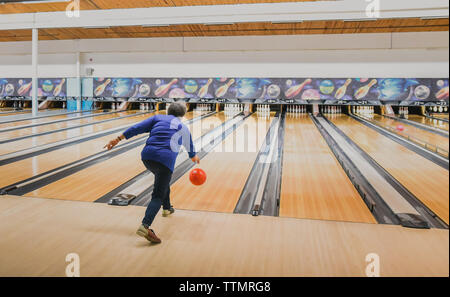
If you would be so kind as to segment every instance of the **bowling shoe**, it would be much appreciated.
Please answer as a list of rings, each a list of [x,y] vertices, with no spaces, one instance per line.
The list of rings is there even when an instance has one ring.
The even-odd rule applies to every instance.
[[[168,210],[163,209],[162,216],[165,217],[166,217],[174,213],[174,211],[175,211],[173,207],[172,207]]]
[[[149,241],[153,243],[161,243],[161,239],[158,238],[152,229],[148,229],[143,225],[142,224],[136,232],[136,234],[147,239]]]

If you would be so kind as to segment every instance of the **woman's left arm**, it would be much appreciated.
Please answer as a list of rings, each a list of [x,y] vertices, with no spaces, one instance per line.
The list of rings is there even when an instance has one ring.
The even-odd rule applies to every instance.
[[[154,117],[155,119],[154,115],[153,117],[147,119],[129,128],[122,134],[116,138],[112,140],[107,144],[103,147],[109,150],[110,150],[115,146],[122,140],[124,139],[128,139],[139,134],[150,132],[154,124]]]
[[[122,140],[125,139],[125,136],[122,134],[116,138],[112,140],[107,144],[103,147],[106,148],[109,150],[110,150],[115,146]]]

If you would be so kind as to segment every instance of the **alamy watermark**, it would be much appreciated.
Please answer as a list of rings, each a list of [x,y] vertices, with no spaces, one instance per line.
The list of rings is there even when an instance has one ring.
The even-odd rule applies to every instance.
[[[366,255],[365,260],[368,264],[367,264],[365,272],[367,277],[379,277],[380,275],[380,258],[378,254],[374,253],[370,253]]]
[[[66,267],[66,268],[65,272],[67,277],[80,277],[80,258],[78,254],[76,253],[70,253],[66,255],[65,261],[69,263]]]
[[[80,0],[72,0],[66,7],[66,16],[70,18],[79,18],[80,16]]]
[[[365,12],[367,17],[370,18],[379,18],[380,16],[380,0],[364,0],[369,4],[367,4]]]

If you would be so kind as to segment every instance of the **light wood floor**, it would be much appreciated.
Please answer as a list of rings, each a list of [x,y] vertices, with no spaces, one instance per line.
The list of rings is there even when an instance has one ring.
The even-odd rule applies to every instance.
[[[49,198],[86,201],[94,201],[140,173],[146,170],[141,160],[140,155],[142,147],[137,147],[124,153],[118,155],[106,161],[94,165],[55,182],[27,194],[29,196]],[[214,123],[213,126],[205,124],[205,127],[213,128],[214,126],[218,126],[221,122],[208,117],[203,120],[208,123]],[[192,134],[194,139],[200,136],[202,131],[195,130],[196,135]],[[194,113],[188,113],[185,118],[189,119],[193,117]],[[222,114],[211,117],[223,118]]]
[[[421,201],[440,217],[444,221],[449,224],[449,171],[437,165],[425,158],[390,139],[378,133],[372,129],[345,115],[337,115],[329,117],[338,127],[377,162]]]
[[[195,210],[215,211],[224,212],[233,212],[237,202],[255,161],[260,148],[263,143],[274,114],[269,118],[258,118],[256,113],[249,118],[230,135],[201,161],[199,168],[201,168],[207,173],[207,181],[202,186],[194,186],[189,182],[189,171],[171,186],[171,202],[175,208]],[[244,148],[244,144],[249,145]]]
[[[408,115],[407,118],[409,120],[423,124],[433,127],[449,131],[449,123],[435,119],[432,119],[424,116],[418,115]]]
[[[441,135],[428,131],[422,129],[409,124],[386,117],[376,114],[372,117],[376,120],[375,121],[383,123],[385,125],[395,129],[397,125],[401,124],[404,128],[404,131],[398,133],[401,134],[410,135],[420,140],[441,148],[449,152],[449,139]]]
[[[24,136],[56,130],[61,129],[73,127],[79,125],[98,122],[99,121],[114,118],[118,118],[132,113],[136,113],[136,111],[125,111],[119,113],[111,114],[107,114],[94,117],[89,117],[71,121],[57,123],[40,126],[27,128],[6,132],[0,133],[0,140],[4,140],[11,139],[19,137]]]
[[[366,254],[375,253],[380,257],[380,276],[449,276],[449,231],[436,229],[429,230],[404,228],[399,226],[297,219],[195,211],[177,210],[173,216],[164,219],[159,212],[153,227],[163,241],[160,245],[151,245],[144,239],[134,234],[145,211],[144,207],[131,206],[119,207],[83,202],[7,196],[1,196],[0,204],[0,276],[65,276],[67,253],[77,253],[80,258],[80,276],[225,276],[229,277],[296,276],[366,276]]]
[[[283,160],[283,169],[280,204],[280,216],[317,219],[375,223],[376,221],[329,148],[327,144],[308,115],[304,114],[296,117],[286,117]]]

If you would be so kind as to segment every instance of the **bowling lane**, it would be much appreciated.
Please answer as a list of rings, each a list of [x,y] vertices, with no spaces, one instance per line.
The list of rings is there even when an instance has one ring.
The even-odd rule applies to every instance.
[[[449,114],[447,113],[448,114],[438,113],[436,114],[431,114],[432,117],[446,119],[448,120],[449,118]]]
[[[110,135],[73,145],[33,157],[5,165],[0,167],[0,173],[4,173],[0,182],[0,188],[34,176],[75,161],[88,156],[102,151],[105,144],[119,133]],[[147,118],[143,116],[140,120]],[[136,118],[133,122],[137,122]]]
[[[421,201],[439,216],[444,221],[449,224],[449,171],[439,166],[381,134],[351,118],[351,117],[343,115],[338,115],[333,117],[329,117],[330,120],[386,170]]]
[[[69,200],[88,201],[94,201],[142,172],[146,170],[141,160],[140,155],[143,146],[141,146],[118,155],[106,161],[94,165],[53,183],[29,193],[23,196],[29,196]],[[222,113],[202,119],[202,129],[198,129],[196,124],[197,129],[192,129],[193,125],[189,125],[193,138],[196,139],[209,130],[221,124],[225,119]],[[186,114],[185,119],[189,119],[193,117],[195,113],[190,112]],[[201,115],[196,112],[195,116]]]
[[[119,118],[124,115],[136,113],[138,111],[125,111],[118,113],[101,115],[96,117],[89,117],[81,119],[65,122],[51,124],[35,127],[26,128],[18,130],[7,132],[0,132],[0,140],[4,140],[11,139],[18,137],[31,135],[33,134],[51,131],[61,129],[73,127],[84,124],[93,123],[103,120],[115,118]]]
[[[195,186],[191,184],[187,173],[171,186],[171,202],[175,208],[197,210],[224,212],[233,212],[237,202],[255,161],[259,150],[263,143],[274,114],[273,112],[270,118],[258,118],[256,114],[250,117],[211,152],[202,159],[199,167],[206,171],[207,177],[206,183],[201,186]]]
[[[409,124],[376,114],[374,114],[373,119],[377,122],[379,122],[396,130],[396,126],[400,124],[405,127],[403,132],[398,131],[399,134],[406,137],[409,135],[414,137],[418,139],[422,142],[425,142],[441,148],[447,151],[449,150],[449,139],[443,136],[434,133],[429,131],[424,130]],[[370,119],[371,119],[371,116],[362,116]]]
[[[117,118],[116,120],[103,123],[99,123],[90,125],[83,127],[49,134],[45,135],[32,137],[21,140],[8,143],[0,144],[0,155],[14,152],[25,149],[31,148],[37,146],[67,139],[78,136],[85,135],[102,131],[123,125],[132,124],[140,121],[150,116],[148,112],[148,114],[138,115],[121,119]],[[127,113],[123,115],[133,114],[135,112]]]
[[[407,118],[407,119],[415,122],[444,130],[449,131],[449,123],[435,119],[432,119],[424,116],[411,114],[405,117]]]
[[[21,115],[29,113],[31,113],[31,108],[30,110],[14,112],[9,112],[10,111],[12,110],[8,110],[8,112],[9,113],[4,113],[0,114],[0,116],[6,116]]]
[[[303,113],[302,115],[287,117],[285,129],[282,178],[280,206],[280,216],[301,218],[342,221],[376,223],[375,219],[350,181],[339,163],[309,116]]]
[[[9,123],[0,123],[0,129],[5,129],[24,125],[39,124],[45,123],[49,123],[53,121],[65,119],[71,119],[76,120],[78,117],[83,116],[90,115],[88,114],[90,113],[86,112],[85,113],[81,113],[75,114],[77,113],[64,114],[56,116],[52,116],[47,118],[32,119],[28,119],[26,118],[20,121]],[[94,114],[103,113],[103,111],[93,111],[91,112],[92,116]]]

